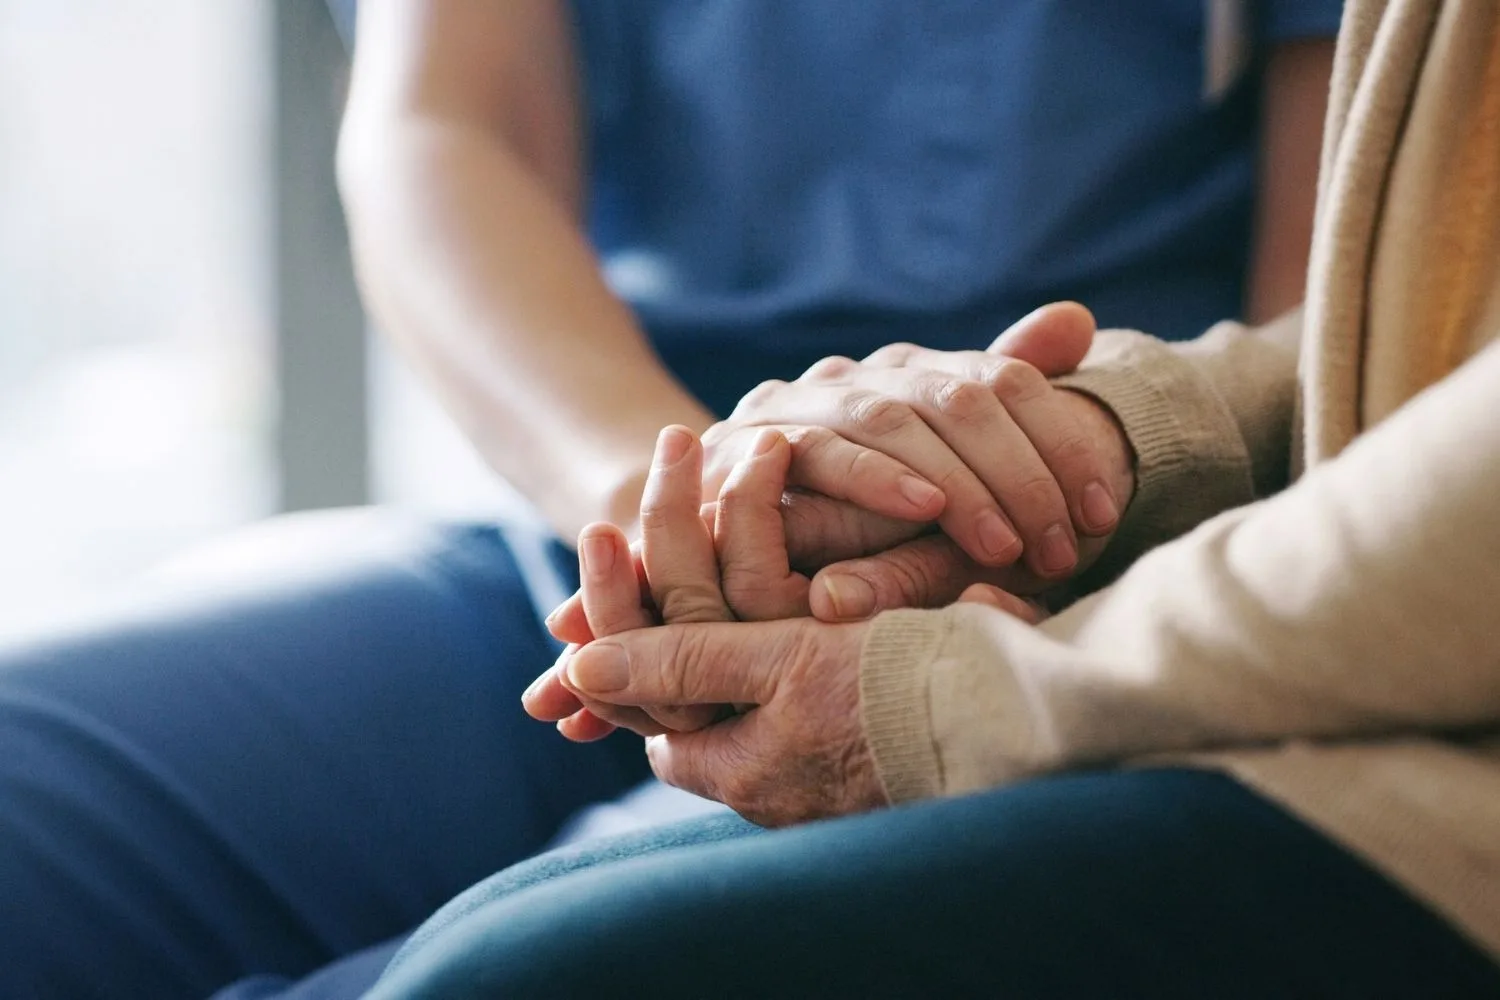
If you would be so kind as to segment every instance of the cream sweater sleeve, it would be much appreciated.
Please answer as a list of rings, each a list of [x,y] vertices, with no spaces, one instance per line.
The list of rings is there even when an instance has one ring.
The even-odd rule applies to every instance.
[[[1079,583],[1084,593],[1112,580],[1149,548],[1181,535],[1216,514],[1278,491],[1287,483],[1302,315],[1300,308],[1263,327],[1252,329],[1230,322],[1220,323],[1194,341],[1171,345],[1134,331],[1102,331],[1078,372],[1056,380],[1055,384],[1091,395],[1115,412],[1136,454],[1136,490],[1119,528],[1098,564]]]
[[[1495,515],[1500,486],[1500,346],[1481,354],[1278,496],[1225,514],[1145,556],[1117,582],[1036,628],[980,605],[886,613],[873,624],[862,658],[861,694],[866,727],[886,789],[894,801],[977,789],[1038,773],[1144,755],[1294,738],[1396,733],[1461,727],[1500,721],[1500,518]]]

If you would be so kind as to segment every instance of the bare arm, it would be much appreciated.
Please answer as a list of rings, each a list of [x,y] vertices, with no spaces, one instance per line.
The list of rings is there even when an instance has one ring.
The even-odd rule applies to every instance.
[[[656,432],[676,422],[702,431],[713,417],[663,368],[627,308],[604,286],[594,254],[580,231],[583,195],[580,87],[566,10],[560,0],[366,0],[361,6],[350,100],[340,141],[339,175],[363,291],[376,319],[426,374],[488,464],[527,495],[565,539],[594,519],[633,526]]]
[[[1247,323],[1256,324],[1267,322],[1303,301],[1311,239],[1324,120],[1326,113],[1334,47],[1332,39],[1284,43],[1275,49],[1269,58],[1262,96],[1262,132],[1254,239],[1245,305]]]

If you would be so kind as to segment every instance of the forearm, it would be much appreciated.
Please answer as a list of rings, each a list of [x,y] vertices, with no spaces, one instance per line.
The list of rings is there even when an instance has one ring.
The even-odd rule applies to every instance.
[[[578,228],[576,209],[558,184],[545,185],[529,165],[490,130],[415,115],[384,115],[379,121],[347,124],[341,150],[341,179],[362,287],[376,320],[430,378],[449,410],[492,468],[524,492],[566,539],[594,519],[632,525],[657,430],[678,422],[700,430],[713,421],[709,413],[663,368],[627,309],[605,286],[593,254]]]

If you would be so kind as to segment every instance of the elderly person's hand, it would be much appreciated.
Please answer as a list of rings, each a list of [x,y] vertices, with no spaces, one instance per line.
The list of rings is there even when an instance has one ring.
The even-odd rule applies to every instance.
[[[774,826],[875,808],[886,803],[863,730],[859,707],[858,674],[860,648],[869,623],[830,624],[806,618],[772,622],[674,625],[627,632],[586,645],[570,658],[566,669],[571,688],[587,699],[646,710],[662,705],[737,703],[747,709],[695,731],[651,733],[646,746],[653,771],[664,782],[724,803],[754,822]]]

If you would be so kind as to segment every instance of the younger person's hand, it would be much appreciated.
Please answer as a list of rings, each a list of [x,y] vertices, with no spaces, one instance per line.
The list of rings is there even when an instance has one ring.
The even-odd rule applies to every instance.
[[[726,711],[723,706],[653,707],[649,716],[639,709],[590,704],[567,690],[565,665],[579,643],[650,625],[735,620],[721,588],[721,578],[742,581],[743,587],[757,590],[778,617],[806,614],[808,580],[789,569],[779,508],[791,451],[786,439],[774,431],[763,431],[751,453],[730,473],[716,506],[717,517],[705,519],[699,507],[702,447],[687,428],[673,427],[662,431],[643,499],[638,561],[618,528],[600,523],[584,528],[579,541],[582,587],[573,606],[575,644],[522,696],[527,712],[540,719],[557,722],[562,734],[576,740],[599,739],[620,725],[644,734],[697,729]]]
[[[995,568],[1023,562],[1033,576],[1056,583],[1076,573],[1082,560],[1081,541],[1110,535],[1133,491],[1132,455],[1114,420],[1086,396],[1054,386],[1048,378],[1072,371],[1087,352],[1095,332],[1092,314],[1075,303],[1057,303],[1038,310],[1009,328],[987,351],[937,351],[900,343],[881,349],[864,360],[826,358],[793,382],[766,382],[746,396],[730,417],[705,431],[712,485],[715,465],[736,459],[754,433],[767,426],[781,430],[794,444],[789,484],[881,514],[918,519],[901,505],[901,486],[915,476],[942,489],[941,529],[978,565]],[[912,472],[897,483],[896,467]]]

